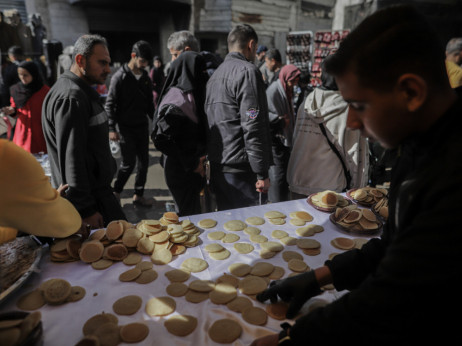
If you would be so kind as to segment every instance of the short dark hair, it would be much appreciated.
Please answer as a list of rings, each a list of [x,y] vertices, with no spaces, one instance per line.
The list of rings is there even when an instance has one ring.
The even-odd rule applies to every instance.
[[[153,54],[152,48],[150,44],[146,41],[140,40],[135,43],[132,48],[132,53],[135,53],[136,57],[137,57],[150,61],[152,60]]]
[[[275,48],[272,48],[268,50],[265,55],[265,58],[267,58],[271,60],[273,59],[278,62],[281,63],[282,63],[282,59],[281,54],[279,50]]]
[[[17,59],[23,57],[24,53],[23,54],[23,50],[20,46],[14,45],[15,46],[11,46],[8,50],[8,54],[10,54]]]
[[[228,43],[228,48],[234,47],[236,46],[240,49],[244,49],[249,41],[253,39],[256,42],[258,42],[258,36],[254,29],[250,25],[246,24],[240,24],[233,28],[228,35],[227,41]]]
[[[99,35],[95,34],[86,34],[79,37],[75,43],[73,52],[72,57],[72,63],[75,64],[75,59],[77,55],[81,55],[87,58],[92,54],[93,47],[98,44],[101,44],[107,47],[107,42],[105,38]]]
[[[435,31],[423,16],[411,5],[399,5],[385,8],[374,13],[362,21],[341,43],[338,50],[324,66],[327,71],[335,76],[339,76],[350,70],[357,76],[360,84],[365,87],[371,87],[377,90],[387,91],[393,87],[400,76],[405,73],[415,73],[425,79],[430,85],[439,86],[447,84],[447,76],[444,62],[445,58],[445,51]]]

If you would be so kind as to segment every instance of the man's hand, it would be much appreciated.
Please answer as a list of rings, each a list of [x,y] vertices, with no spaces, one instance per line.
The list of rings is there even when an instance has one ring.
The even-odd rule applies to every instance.
[[[206,157],[204,156],[203,155],[200,159],[199,163],[197,167],[193,172],[198,174],[202,176],[203,177],[205,176],[205,172],[204,163]]]
[[[265,336],[254,340],[250,346],[277,346],[279,341],[278,338],[279,338],[278,334],[270,334],[272,335]]]
[[[11,115],[15,113],[15,109],[14,108],[10,106],[8,106],[1,108],[0,111],[4,113],[6,115]]]
[[[110,131],[109,134],[109,139],[113,141],[119,141],[120,139],[119,133],[114,131]]]
[[[90,233],[90,227],[87,227],[87,224],[83,222],[83,219],[82,222],[80,229],[75,233],[77,234],[81,234],[82,236],[82,240],[85,240],[89,237]]]
[[[86,227],[87,226],[89,225],[90,229],[99,229],[104,227],[104,224],[102,215],[98,212],[97,212],[92,215],[88,217],[83,219],[83,223]]]
[[[67,188],[68,190],[69,185],[67,184],[60,184],[60,185],[57,189],[57,190],[61,197],[66,197],[67,194],[66,193]]]
[[[283,280],[273,281],[268,289],[257,295],[257,299],[262,303],[269,299],[273,303],[278,302],[278,297],[285,302],[289,302],[289,306],[286,317],[290,319],[294,318],[306,301],[312,297],[320,294],[321,292],[318,282],[313,271],[309,271]]]
[[[270,182],[269,178],[267,178],[263,180],[257,180],[256,185],[255,183],[256,189],[256,191],[259,192],[267,193],[270,186]]]

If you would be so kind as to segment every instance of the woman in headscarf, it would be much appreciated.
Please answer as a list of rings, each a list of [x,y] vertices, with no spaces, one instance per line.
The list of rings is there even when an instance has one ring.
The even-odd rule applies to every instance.
[[[197,214],[201,212],[199,193],[204,186],[204,166],[206,142],[205,135],[205,115],[204,111],[205,93],[207,79],[205,59],[198,53],[187,51],[182,53],[171,65],[159,100],[155,118],[156,124],[151,137],[157,149],[163,153],[163,163],[165,180],[177,206],[177,211],[180,216]]]
[[[13,142],[27,151],[34,154],[42,152],[46,153],[47,151],[41,123],[42,104],[45,97],[49,90],[48,86],[44,84],[40,74],[38,66],[33,61],[24,61],[18,65],[18,74],[20,81],[12,86],[10,90],[11,97],[9,106],[2,108],[2,111],[7,115],[11,115],[17,118],[16,124],[14,132]]]
[[[289,190],[287,180],[287,168],[290,156],[295,120],[293,104],[293,94],[294,86],[297,85],[301,71],[295,65],[285,65],[280,71],[278,80],[271,84],[266,91],[268,104],[268,111],[271,129],[272,141],[272,149],[274,165],[271,166],[269,171],[270,187],[268,194],[268,200],[273,203],[289,200]]]

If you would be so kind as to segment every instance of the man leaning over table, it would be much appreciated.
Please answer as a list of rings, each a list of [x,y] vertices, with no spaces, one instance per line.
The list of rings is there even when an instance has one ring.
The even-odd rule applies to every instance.
[[[69,71],[65,72],[52,87],[44,101],[42,109],[42,123],[48,151],[52,176],[52,186],[57,187],[61,184],[68,184],[67,198],[79,212],[85,224],[89,225],[92,229],[105,227],[112,220],[126,219],[118,201],[114,195],[111,186],[113,174],[113,159],[109,148],[108,133],[108,117],[101,103],[99,95],[91,86],[95,84],[103,84],[110,72],[109,64],[111,60],[105,39],[98,35],[82,35],[74,45],[73,62]]]
[[[423,17],[413,7],[399,6],[380,10],[364,20],[341,44],[337,52],[325,67],[335,77],[343,97],[349,104],[348,127],[357,129],[386,148],[399,148],[400,156],[393,170],[389,198],[390,216],[381,237],[372,239],[359,250],[352,250],[336,256],[317,269],[283,280],[271,283],[269,288],[256,298],[262,302],[281,299],[290,302],[287,318],[294,318],[307,300],[321,293],[320,287],[332,283],[338,291],[348,289],[348,293],[335,301],[298,318],[292,325],[284,324],[280,334],[271,335],[254,341],[253,345],[334,345],[344,344],[367,345],[408,345],[451,344],[460,339],[460,320],[457,316],[462,306],[462,296],[458,290],[462,281],[462,232],[460,218],[460,197],[462,193],[462,138],[459,133],[462,125],[462,102],[459,90],[451,89],[446,72],[444,49],[436,34]]]

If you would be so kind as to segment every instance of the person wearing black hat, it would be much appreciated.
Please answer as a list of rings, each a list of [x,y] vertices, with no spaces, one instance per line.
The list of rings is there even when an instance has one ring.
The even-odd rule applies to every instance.
[[[268,48],[264,45],[259,45],[257,49],[256,54],[257,59],[255,61],[256,66],[259,68],[265,63],[265,55],[268,50]]]

